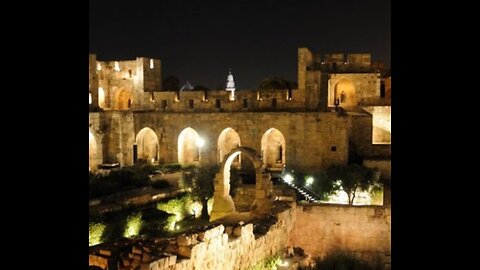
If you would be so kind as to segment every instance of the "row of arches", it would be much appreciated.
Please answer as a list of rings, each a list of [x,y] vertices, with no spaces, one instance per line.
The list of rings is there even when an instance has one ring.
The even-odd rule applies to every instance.
[[[275,128],[270,128],[263,135],[261,141],[261,150],[260,154],[264,163],[271,168],[283,168],[286,162],[286,142],[282,133]],[[202,153],[203,140],[195,129],[188,127],[181,131],[178,137],[178,162],[184,165],[197,164],[201,161]],[[151,128],[145,127],[138,132],[135,139],[135,154],[138,160],[148,163],[158,163],[160,160],[160,142],[158,136]],[[228,127],[221,132],[217,140],[217,160],[218,164],[222,163],[226,155],[236,148],[243,146],[239,134],[232,128]],[[100,157],[101,147],[100,139],[95,136],[90,129],[89,138],[89,166],[91,170],[101,163]],[[241,155],[239,155],[233,160],[233,164],[237,166],[241,164]]]
[[[285,139],[282,133],[275,128],[271,128],[263,134],[261,141],[261,153],[264,163],[271,167],[283,167],[286,161],[285,148]],[[190,126],[181,131],[178,137],[178,162],[185,165],[199,163],[202,156],[202,147],[204,142],[197,131]],[[155,132],[151,129],[147,127],[139,131],[136,137],[137,153],[139,159],[153,163],[158,162],[160,146],[158,138]],[[229,153],[232,149],[242,146],[241,140],[239,134],[233,129],[229,127],[221,132],[217,140],[217,161],[219,164],[224,161],[225,155]],[[232,162],[237,163],[241,163],[241,156],[239,156]]]

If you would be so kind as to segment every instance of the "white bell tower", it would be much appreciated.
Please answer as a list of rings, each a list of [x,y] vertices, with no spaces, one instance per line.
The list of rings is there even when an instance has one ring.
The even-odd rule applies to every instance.
[[[230,101],[234,101],[235,99],[235,85],[233,76],[230,68],[229,72],[229,76],[228,74],[227,80],[226,91],[231,91],[229,98]]]

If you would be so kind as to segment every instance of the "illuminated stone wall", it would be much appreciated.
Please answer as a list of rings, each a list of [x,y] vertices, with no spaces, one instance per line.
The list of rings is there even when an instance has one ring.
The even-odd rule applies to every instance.
[[[347,252],[351,252],[367,260],[374,260],[376,256],[388,264],[390,263],[391,245],[391,208],[384,207],[364,206],[322,205],[313,205],[311,206],[297,206],[294,230],[290,236],[291,238],[290,245],[302,247],[308,253],[313,256],[323,256],[327,253],[336,250],[342,250]]]
[[[141,269],[159,270],[168,269],[186,270],[191,269],[248,269],[256,264],[261,262],[265,259],[285,249],[288,243],[288,239],[295,222],[295,208],[290,208],[282,212],[275,214],[278,220],[275,224],[273,224],[265,235],[259,236],[254,235],[253,230],[253,224],[249,224],[225,227],[220,225],[204,232],[183,236],[179,236],[175,242],[167,247],[167,250],[177,255],[172,260],[172,256],[163,258],[149,263],[143,263]],[[98,263],[98,258],[95,262],[91,257],[91,264]],[[179,260],[179,255],[185,258]]]
[[[101,145],[103,156],[103,163],[118,163],[123,166],[133,165],[133,145],[135,142],[136,133],[133,132],[134,128],[133,123],[133,114],[127,111],[123,112],[106,111],[108,112],[89,113],[89,123],[91,128],[98,131],[98,133],[102,134]]]
[[[365,110],[372,114],[373,119],[372,120],[373,129],[372,134],[372,144],[391,144],[391,106],[367,106],[369,107],[364,107],[364,111]]]
[[[160,151],[159,158],[161,162],[166,163],[178,162],[178,136],[183,129],[191,127],[206,141],[201,150],[201,164],[216,164],[218,160],[217,145],[218,137],[224,129],[230,127],[238,133],[241,141],[241,145],[253,148],[259,153],[261,152],[261,139],[265,132],[271,128],[277,129],[285,139],[285,153],[287,166],[298,170],[307,172],[325,168],[333,164],[342,164],[346,162],[348,157],[348,149],[347,128],[349,124],[348,118],[339,116],[335,113],[322,113],[318,112],[306,113],[270,112],[258,113],[250,112],[228,113],[183,113],[133,112],[134,128],[129,136],[134,137],[143,127],[148,127],[155,131],[160,141]],[[335,151],[330,150],[335,145]]]
[[[95,125],[98,131],[104,135],[101,141],[103,152],[103,162],[118,162],[123,166],[133,164],[133,145],[140,130],[147,127],[152,129],[157,136],[159,142],[158,163],[178,163],[178,137],[183,129],[191,127],[206,141],[201,150],[201,156],[202,164],[215,164],[219,161],[218,152],[218,139],[222,131],[226,128],[232,128],[238,133],[242,146],[251,147],[261,154],[261,140],[266,131],[272,128],[278,129],[285,139],[285,159],[288,167],[304,172],[309,172],[335,164],[341,164],[347,161],[349,155],[355,155],[367,158],[376,157],[390,157],[391,145],[372,145],[372,116],[367,113],[350,113],[345,117],[338,117],[336,113],[304,112],[291,113],[287,112],[264,112],[260,113],[250,112],[228,113],[173,113],[151,112],[109,112],[90,113],[91,124]]]
[[[360,105],[374,103],[380,100],[380,86],[381,82],[380,77],[373,73],[362,73],[356,74],[343,73],[339,74],[331,74],[330,76],[328,92],[328,106],[334,106],[335,89],[337,92],[337,97],[338,99],[342,91],[341,86],[347,82],[353,86],[354,93],[350,94],[349,88],[345,90],[346,96],[346,100],[345,104],[340,103],[340,106],[347,107],[352,107]]]
[[[106,110],[128,110],[129,99],[131,101],[130,109],[148,109],[150,106],[150,96],[149,91],[161,91],[161,61],[157,59],[138,57],[134,60],[122,61],[97,61],[91,57],[90,62],[90,66],[95,66],[95,70],[98,80],[98,86],[104,93],[104,102],[100,102],[100,107]],[[150,68],[151,60],[153,60],[153,68]],[[97,87],[94,91],[98,94],[99,91]]]

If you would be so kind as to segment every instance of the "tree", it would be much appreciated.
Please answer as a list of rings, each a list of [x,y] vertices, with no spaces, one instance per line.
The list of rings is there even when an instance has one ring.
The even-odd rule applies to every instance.
[[[173,76],[170,76],[163,80],[162,84],[162,88],[165,90],[179,90],[179,79]]]
[[[258,89],[262,90],[275,89],[293,89],[298,88],[297,83],[288,81],[278,76],[271,76],[266,78],[259,84]]]
[[[214,187],[214,178],[219,169],[220,168],[216,165],[210,166],[200,167],[194,166],[190,167],[184,172],[183,181],[184,185],[191,188],[191,194],[193,199],[202,202],[202,218],[208,219],[208,208],[207,203],[209,198],[213,197]]]
[[[369,188],[377,183],[379,174],[376,170],[363,166],[356,164],[351,164],[349,165],[340,165],[332,166],[327,169],[327,174],[330,180],[335,183],[335,182],[339,181],[341,188],[347,193],[348,198],[348,202],[351,206],[354,201],[357,189],[364,190],[369,190]]]

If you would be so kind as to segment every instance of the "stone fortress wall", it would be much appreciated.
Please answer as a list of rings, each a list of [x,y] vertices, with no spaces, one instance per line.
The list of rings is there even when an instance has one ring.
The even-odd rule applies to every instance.
[[[380,97],[381,77],[370,65],[370,54],[350,54],[345,58],[343,54],[315,55],[306,48],[298,48],[298,89],[244,90],[236,91],[235,100],[229,101],[229,92],[221,90],[213,91],[167,91],[161,89],[161,60],[142,57],[129,61],[97,61],[96,55],[89,55],[90,109],[90,140],[94,140],[94,153],[90,153],[90,169],[101,163],[119,163],[123,166],[133,164],[135,158],[147,158],[155,163],[181,162],[180,157],[185,151],[200,152],[199,156],[182,160],[188,163],[214,164],[220,161],[223,153],[219,147],[218,139],[224,129],[231,128],[238,133],[241,146],[251,147],[263,154],[270,151],[283,151],[282,161],[272,167],[286,165],[307,172],[334,164],[346,163],[351,156],[366,158],[390,158],[390,108],[388,99]],[[200,151],[192,145],[179,145],[182,131],[189,127],[207,142]],[[276,147],[262,145],[263,136],[272,128],[278,130],[285,142],[275,141]],[[151,130],[148,140],[139,136],[144,127]],[[335,112],[335,102],[347,111],[346,116]],[[389,80],[387,93],[391,96]]]
[[[328,253],[341,250],[352,254],[367,261],[374,262],[378,260],[383,264],[385,269],[390,269],[391,259],[391,222],[390,207],[327,205],[315,205],[297,206],[294,202],[292,206],[274,213],[277,221],[263,234],[254,234],[254,227],[252,223],[231,225],[218,225],[213,228],[195,233],[184,234],[169,242],[168,246],[160,248],[153,244],[145,244],[141,246],[133,246],[127,258],[120,263],[129,267],[140,267],[140,269],[157,270],[218,269],[247,269],[278,253],[286,251],[288,247],[301,247],[310,257],[324,256]],[[105,269],[110,265],[116,266],[117,262],[111,257],[112,252],[108,250],[101,250],[89,255],[89,264]]]

